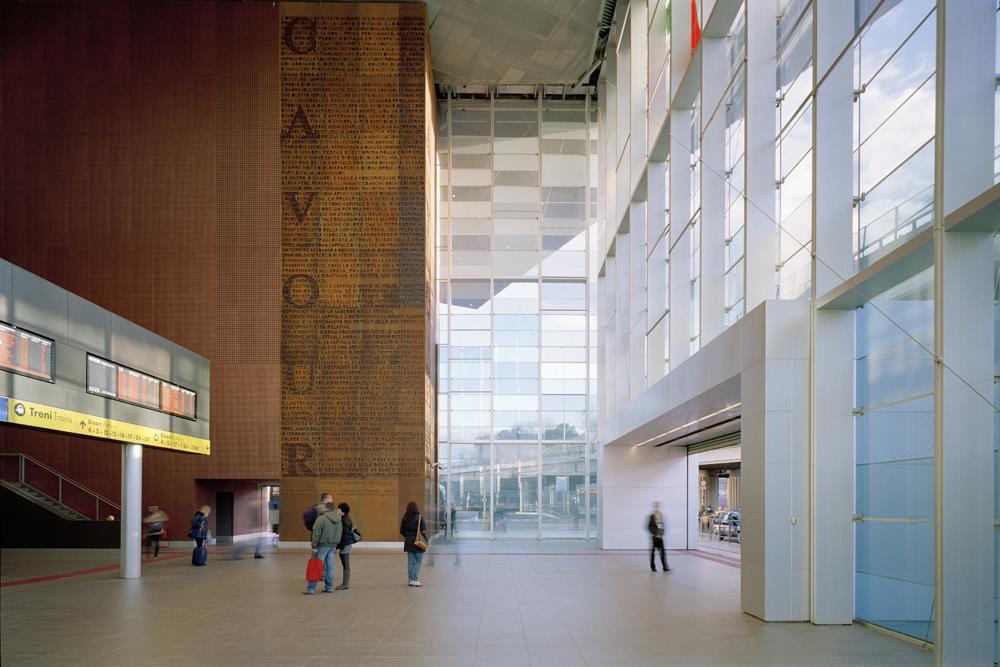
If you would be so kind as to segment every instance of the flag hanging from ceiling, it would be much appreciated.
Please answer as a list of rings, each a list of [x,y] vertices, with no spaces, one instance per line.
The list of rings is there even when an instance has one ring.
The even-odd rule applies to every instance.
[[[691,49],[693,53],[701,38],[701,30],[697,10],[697,0],[691,0]]]

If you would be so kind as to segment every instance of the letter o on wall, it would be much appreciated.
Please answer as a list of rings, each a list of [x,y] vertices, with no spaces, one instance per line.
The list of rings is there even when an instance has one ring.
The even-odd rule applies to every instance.
[[[286,279],[283,286],[283,297],[286,303],[297,308],[305,308],[313,305],[317,302],[319,294],[318,284],[314,278],[306,274],[293,274]]]

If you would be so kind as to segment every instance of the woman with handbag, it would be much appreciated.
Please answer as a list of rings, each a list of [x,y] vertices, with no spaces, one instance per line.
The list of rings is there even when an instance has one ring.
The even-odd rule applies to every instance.
[[[337,506],[342,514],[342,535],[339,543],[337,549],[342,566],[343,579],[341,584],[334,589],[337,590],[348,590],[350,577],[350,562],[349,555],[352,547],[355,541],[354,529],[352,521],[349,515],[350,511],[350,506],[347,502],[342,502]]]
[[[411,500],[407,505],[400,526],[400,534],[404,539],[404,550],[407,556],[407,566],[409,586],[414,587],[422,587],[419,577],[423,556],[428,547],[426,535],[426,524],[423,519],[416,502]]]

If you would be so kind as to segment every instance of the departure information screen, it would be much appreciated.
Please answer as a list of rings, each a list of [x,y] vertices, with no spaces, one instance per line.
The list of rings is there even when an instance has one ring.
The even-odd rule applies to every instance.
[[[88,355],[87,378],[88,392],[111,398],[117,398],[116,384],[117,370],[117,365],[113,363],[94,356]]]
[[[53,382],[53,344],[52,340],[0,322],[0,369],[6,370],[51,382]]]
[[[87,360],[87,391],[91,393],[193,420],[196,420],[196,392],[181,387],[133,369],[89,354]]]
[[[192,420],[196,418],[196,393],[179,386],[164,382],[161,391],[161,409],[165,412],[187,418]]]
[[[117,398],[123,401],[154,409],[159,409],[160,380],[153,377],[125,367],[119,366],[117,370]]]

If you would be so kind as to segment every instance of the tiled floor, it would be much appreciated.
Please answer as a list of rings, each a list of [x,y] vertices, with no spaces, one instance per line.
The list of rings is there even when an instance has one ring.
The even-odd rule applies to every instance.
[[[328,595],[303,596],[306,553],[282,551],[262,560],[230,560],[215,552],[206,568],[192,568],[186,553],[145,567],[142,579],[121,581],[114,570],[0,589],[0,658],[4,665],[335,665],[339,663],[412,666],[515,665],[902,665],[931,664],[931,655],[912,646],[859,627],[817,627],[806,624],[766,624],[738,611],[739,569],[689,553],[670,552],[672,573],[650,573],[645,554],[597,551],[591,543],[507,541],[436,545],[424,567],[422,589],[407,587],[403,554],[359,551],[353,555],[351,589]],[[1,554],[5,581],[116,563],[118,552],[6,551]]]
[[[714,552],[722,552],[738,559],[741,553],[741,544],[738,542],[731,542],[727,540],[719,540],[718,537],[712,536],[702,533],[698,536],[697,548]]]

